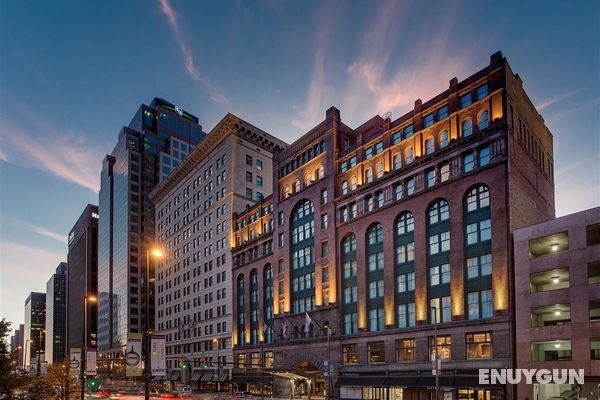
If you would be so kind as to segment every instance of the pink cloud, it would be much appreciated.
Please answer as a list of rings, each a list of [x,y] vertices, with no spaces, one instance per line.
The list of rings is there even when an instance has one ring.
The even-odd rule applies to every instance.
[[[208,90],[210,97],[215,103],[222,104],[226,103],[227,100],[223,93],[209,80],[204,76],[196,65],[191,51],[188,46],[187,41],[184,37],[179,26],[177,14],[171,5],[169,0],[159,0],[161,5],[161,12],[165,15],[170,26],[174,34],[184,61],[184,66],[189,76],[195,81],[199,82]]]
[[[34,116],[31,121],[36,129],[35,134],[31,134],[7,121],[2,121],[3,139],[3,152],[11,154],[10,160],[5,160],[17,165],[37,169],[51,174],[55,176],[88,189],[94,192],[99,192],[99,181],[100,169],[103,151],[87,142],[84,136],[73,132],[59,133],[53,131],[42,121],[37,121]]]

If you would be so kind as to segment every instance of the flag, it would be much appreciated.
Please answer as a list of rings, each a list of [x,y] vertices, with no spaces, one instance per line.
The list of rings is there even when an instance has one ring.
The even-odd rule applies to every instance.
[[[308,333],[309,331],[309,326],[312,322],[312,320],[307,311],[305,311],[305,333]]]
[[[283,337],[286,339],[288,339],[288,328],[289,328],[287,319],[284,320],[283,331]]]
[[[151,347],[151,372],[152,376],[166,376],[166,363],[165,359],[166,355],[166,343],[165,345],[166,337],[163,335],[152,335],[150,349]]]

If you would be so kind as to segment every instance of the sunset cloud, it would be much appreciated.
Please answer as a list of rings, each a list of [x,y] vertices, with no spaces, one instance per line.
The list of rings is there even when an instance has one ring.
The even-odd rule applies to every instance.
[[[161,5],[161,12],[165,15],[170,26],[174,34],[183,58],[185,68],[189,76],[195,81],[199,82],[208,90],[210,97],[215,103],[222,104],[227,102],[225,95],[210,81],[203,75],[198,67],[195,63],[193,56],[188,44],[181,31],[178,20],[178,16],[168,0],[159,0]]]
[[[15,221],[15,225],[40,235],[45,236],[65,244],[67,243],[67,235],[61,233],[55,232],[45,227],[37,225],[24,221]]]
[[[554,104],[569,98],[581,92],[579,91],[581,90],[576,90],[565,93],[542,100],[539,104],[536,105],[536,110],[540,111]]]
[[[99,177],[103,151],[97,147],[90,144],[84,135],[73,132],[58,133],[51,130],[41,121],[33,121],[36,129],[34,134],[17,127],[9,121],[2,120],[3,137],[2,152],[11,154],[10,160],[3,159],[13,164],[37,169],[88,189],[94,192],[99,192]]]

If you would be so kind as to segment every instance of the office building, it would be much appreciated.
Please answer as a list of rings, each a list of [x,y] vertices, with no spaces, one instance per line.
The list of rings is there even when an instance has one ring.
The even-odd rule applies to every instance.
[[[37,359],[44,360],[45,343],[46,307],[46,293],[31,292],[25,302],[25,312],[24,335],[23,339],[24,345],[24,366],[28,372],[31,365],[37,365]]]
[[[225,389],[232,361],[231,332],[232,291],[231,284],[231,237],[232,213],[244,210],[246,206],[262,199],[272,193],[272,154],[287,144],[231,114],[227,114],[211,131],[206,138],[151,194],[156,209],[156,239],[166,255],[160,262],[156,279],[156,332],[166,336],[168,380],[190,383],[196,388],[211,389]]]
[[[580,398],[595,399],[600,398],[600,207],[598,207],[516,230],[514,234],[515,272],[516,356],[517,369],[581,369],[585,371],[584,384],[555,383],[543,384],[534,379],[533,385],[528,385],[524,382],[518,385],[518,399],[534,399],[539,400]]]
[[[154,307],[152,293],[146,300],[144,288],[145,279],[152,281],[154,266],[150,259],[150,276],[146,278],[147,247],[154,242],[154,207],[149,198],[149,194],[158,182],[166,177],[205,137],[197,117],[162,99],[156,98],[148,105],[142,104],[129,125],[120,131],[117,144],[111,154],[105,157],[101,174],[101,186],[99,196],[98,251],[98,327],[99,369],[113,378],[124,376],[124,362],[117,362],[123,358],[128,332],[141,332],[153,326]],[[150,311],[150,321],[145,321],[144,310],[147,306]]]
[[[275,396],[333,395],[342,399],[432,399],[436,383],[430,358],[435,354],[442,361],[438,384],[447,399],[516,399],[513,388],[500,385],[482,387],[478,382],[478,368],[514,368],[514,272],[511,231],[554,217],[553,138],[525,92],[520,77],[514,74],[500,52],[492,54],[489,65],[463,80],[451,79],[447,90],[426,101],[416,100],[413,109],[396,119],[375,116],[354,129],[344,124],[336,107],[328,109],[324,120],[287,148],[274,155],[272,255],[253,259],[254,241],[248,240],[249,230],[240,222],[252,223],[252,214],[237,215],[234,235],[233,316],[234,381],[238,387],[260,392],[260,380],[268,379],[261,392],[273,390]]]
[[[55,272],[48,281],[46,285],[46,329],[45,352],[45,360],[50,364],[63,362],[67,353],[66,352],[66,302],[67,298],[66,291],[67,264],[63,262],[58,265]]]
[[[68,249],[67,262],[68,266],[67,279],[67,330],[66,351],[72,348],[78,348],[82,347],[84,333],[84,299],[85,295],[97,297],[98,291],[98,206],[88,204],[69,233],[68,238]],[[97,304],[92,301],[87,304],[87,332],[86,347],[95,348],[97,344]]]

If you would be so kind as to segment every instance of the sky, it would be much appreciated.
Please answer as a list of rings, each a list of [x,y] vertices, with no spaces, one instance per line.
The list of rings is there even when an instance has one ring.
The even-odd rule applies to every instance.
[[[197,115],[207,132],[229,111],[290,143],[324,118],[326,109],[333,105],[340,109],[343,122],[354,128],[374,115],[390,111],[395,119],[410,110],[418,97],[424,101],[446,89],[451,78],[463,79],[488,64],[490,55],[501,49],[514,71],[523,78],[525,89],[554,135],[557,216],[600,205],[600,3],[594,0],[574,2],[553,1],[497,2],[404,0],[400,1],[181,1],[175,0],[59,2],[0,0],[0,316],[17,324],[24,322],[24,302],[30,291],[45,291],[45,285],[60,261],[66,261],[66,237],[87,203],[97,204],[102,158],[114,148],[120,128],[128,124],[139,105],[160,96]]]

